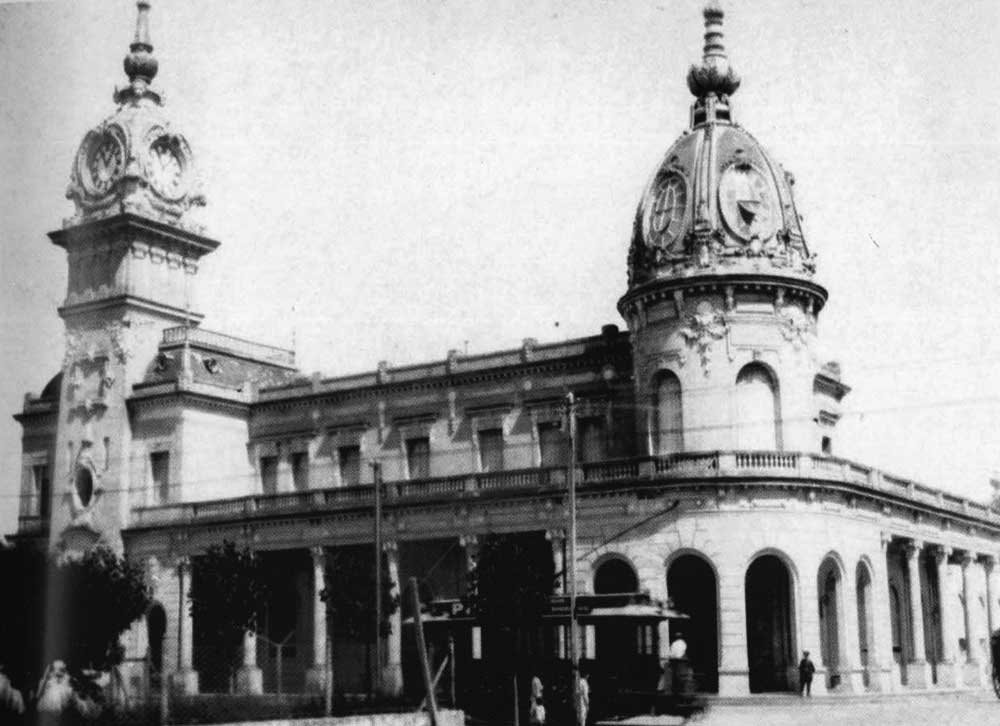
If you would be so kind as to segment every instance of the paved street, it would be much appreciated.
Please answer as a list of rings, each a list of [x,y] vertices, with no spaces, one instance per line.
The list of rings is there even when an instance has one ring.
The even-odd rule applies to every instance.
[[[991,692],[980,692],[973,694],[954,694],[927,696],[912,695],[884,697],[880,700],[851,700],[817,699],[802,701],[780,697],[772,703],[760,702],[749,704],[726,704],[713,706],[701,717],[691,721],[699,726],[852,726],[905,726],[931,724],[938,726],[984,726],[1000,723],[1000,700]]]

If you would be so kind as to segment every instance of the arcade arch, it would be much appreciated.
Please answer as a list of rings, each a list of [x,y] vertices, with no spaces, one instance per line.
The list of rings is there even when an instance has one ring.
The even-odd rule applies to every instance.
[[[687,654],[694,676],[697,689],[703,692],[718,692],[719,649],[718,586],[715,572],[708,560],[698,554],[684,553],[671,560],[667,567],[667,591],[674,608],[688,615],[690,619],[679,625],[678,630],[682,632],[688,647]]]
[[[756,557],[747,568],[745,579],[746,623],[750,692],[755,693],[792,690],[795,684],[796,650],[794,617],[795,611],[793,577],[788,565],[777,554],[765,553]]]

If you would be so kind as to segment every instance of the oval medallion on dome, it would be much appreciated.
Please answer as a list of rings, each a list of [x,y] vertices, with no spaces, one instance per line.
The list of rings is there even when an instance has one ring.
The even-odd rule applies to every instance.
[[[652,203],[647,206],[646,219],[646,237],[649,245],[667,249],[679,240],[684,230],[688,198],[686,181],[679,173],[668,173],[659,179],[652,197]]]
[[[722,217],[730,232],[741,239],[748,242],[754,238],[764,241],[770,239],[777,230],[777,219],[780,214],[776,200],[765,175],[750,163],[732,164],[723,172],[718,189],[718,201]]]

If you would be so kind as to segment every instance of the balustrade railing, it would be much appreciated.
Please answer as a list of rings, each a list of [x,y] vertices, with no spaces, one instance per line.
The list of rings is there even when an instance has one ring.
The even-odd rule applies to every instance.
[[[693,452],[586,463],[578,466],[581,489],[602,483],[633,483],[638,486],[672,479],[735,478],[754,475],[779,479],[816,479],[859,486],[944,510],[994,520],[998,518],[989,507],[845,460],[810,453],[752,451]],[[371,484],[248,496],[238,498],[142,507],[133,510],[133,526],[141,527],[180,524],[196,520],[225,520],[333,509],[368,508],[375,502]],[[564,490],[567,484],[568,469],[564,467],[535,468],[386,482],[386,502],[415,503],[443,498],[461,498]],[[42,526],[29,517],[20,517],[19,532],[30,532]]]

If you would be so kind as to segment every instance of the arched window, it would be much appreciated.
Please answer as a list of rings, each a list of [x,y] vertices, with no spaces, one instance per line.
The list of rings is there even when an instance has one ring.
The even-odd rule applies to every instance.
[[[89,506],[94,492],[94,486],[92,474],[86,467],[80,466],[77,471],[75,483],[76,492],[78,496],[81,506],[85,508]]]
[[[626,561],[618,558],[613,558],[606,561],[599,566],[594,577],[594,594],[632,593],[638,591],[638,581],[635,571]]]
[[[663,371],[657,379],[656,391],[657,443],[657,453],[662,454],[678,453],[683,451],[683,420],[680,382],[676,375],[669,371]]]
[[[743,367],[736,380],[738,448],[746,450],[767,450],[772,451],[781,449],[779,396],[777,383],[768,369],[761,364],[753,363]]]

